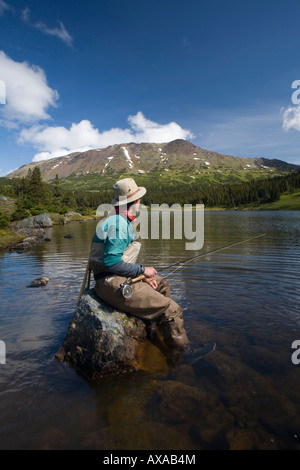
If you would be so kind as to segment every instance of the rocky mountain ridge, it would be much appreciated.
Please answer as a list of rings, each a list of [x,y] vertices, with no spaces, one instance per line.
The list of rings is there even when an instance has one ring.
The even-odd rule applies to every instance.
[[[74,176],[97,174],[101,175],[128,174],[134,175],[151,173],[156,171],[161,172],[175,171],[188,175],[192,178],[209,171],[219,172],[232,171],[238,172],[253,171],[264,173],[270,172],[279,173],[286,173],[300,169],[300,166],[290,164],[280,160],[261,158],[247,158],[230,156],[203,149],[187,141],[179,139],[171,142],[162,144],[150,143],[129,143],[110,146],[106,148],[89,150],[84,152],[76,152],[69,155],[38,162],[26,164],[8,175],[9,178],[16,177],[24,177],[30,168],[39,166],[43,180],[49,182],[58,175],[59,179]]]

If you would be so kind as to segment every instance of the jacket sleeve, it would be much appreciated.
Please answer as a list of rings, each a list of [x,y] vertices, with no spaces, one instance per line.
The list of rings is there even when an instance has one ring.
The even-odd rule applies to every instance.
[[[133,264],[127,263],[121,260],[121,261],[112,266],[107,269],[110,272],[119,276],[134,278],[140,275],[141,274],[143,274],[145,269],[143,265],[137,264]]]

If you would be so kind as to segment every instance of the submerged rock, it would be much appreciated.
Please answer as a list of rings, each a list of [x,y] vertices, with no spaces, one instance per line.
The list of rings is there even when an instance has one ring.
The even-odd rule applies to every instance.
[[[162,381],[154,381],[155,386],[154,391],[147,404],[146,409],[151,410],[149,418],[159,422],[159,421],[171,424],[177,424],[190,421],[193,416],[195,417],[200,410],[202,410],[203,404],[207,402],[207,395],[205,389],[203,388],[191,386],[174,380],[166,380]]]
[[[41,277],[36,279],[27,287],[35,287],[46,286],[50,279],[47,277]]]
[[[158,348],[151,343],[147,338],[146,324],[141,320],[115,309],[97,297],[93,289],[89,290],[86,289],[69,324],[68,331],[63,343],[55,357],[61,362],[65,361],[89,378],[93,380],[112,374],[145,370],[149,370],[155,362],[155,369],[163,369],[166,365],[165,358]],[[151,364],[147,361],[151,358]]]

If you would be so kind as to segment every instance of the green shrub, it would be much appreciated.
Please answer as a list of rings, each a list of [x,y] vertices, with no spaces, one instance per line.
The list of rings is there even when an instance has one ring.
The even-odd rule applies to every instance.
[[[30,208],[30,213],[31,211],[32,216],[35,216],[45,212],[48,212],[48,207],[46,207],[42,205],[34,205],[34,206]]]
[[[0,212],[0,228],[4,228],[8,226],[10,222],[10,216],[7,214],[3,212]]]
[[[27,209],[21,208],[17,208],[13,213],[11,217],[12,221],[21,220],[25,218],[31,217],[32,216],[31,212]]]

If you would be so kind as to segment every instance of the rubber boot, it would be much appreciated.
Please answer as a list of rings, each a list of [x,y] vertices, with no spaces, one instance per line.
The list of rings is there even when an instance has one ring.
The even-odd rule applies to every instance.
[[[213,352],[216,348],[216,344],[213,340],[209,342],[197,345],[191,345],[184,351],[183,358],[183,362],[190,365],[193,365],[199,361],[199,360]]]
[[[170,348],[167,354],[168,362],[169,366],[175,367],[180,365],[185,364],[193,366],[199,361],[214,351],[216,347],[216,343],[213,341],[209,342],[198,345],[188,345],[185,349],[179,348]]]
[[[189,342],[186,332],[184,328],[184,323],[182,310],[180,309],[177,314],[160,323],[159,327],[166,343],[169,347],[183,350],[188,346]]]

